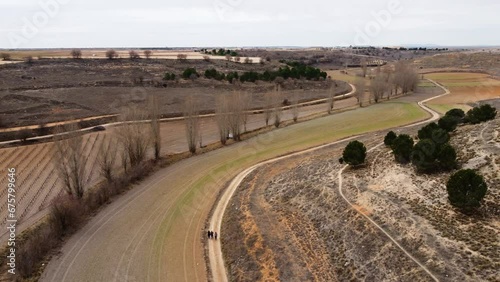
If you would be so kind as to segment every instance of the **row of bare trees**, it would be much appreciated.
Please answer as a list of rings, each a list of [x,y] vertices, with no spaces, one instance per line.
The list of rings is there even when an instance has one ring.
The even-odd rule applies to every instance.
[[[100,173],[108,182],[112,182],[116,175],[116,161],[121,158],[121,165],[124,173],[141,165],[146,160],[148,148],[153,148],[155,161],[161,159],[161,139],[159,119],[160,109],[157,96],[149,96],[147,111],[134,108],[127,108],[121,116],[124,124],[114,129],[112,133],[105,133],[97,154],[97,162]],[[89,183],[85,182],[89,179],[88,153],[84,151],[83,134],[75,124],[70,124],[56,130],[56,138],[54,149],[54,164],[63,183],[64,188],[68,194],[78,199],[82,198]]]
[[[225,145],[230,137],[236,141],[241,141],[241,137],[242,133],[247,132],[247,125],[252,103],[251,95],[249,93],[233,92],[235,93],[221,95],[216,98],[215,121],[218,128],[219,137],[221,144]],[[197,148],[197,144],[201,137],[200,130],[200,119],[199,112],[200,105],[193,97],[189,97],[185,100],[184,109],[184,115],[186,130],[186,135],[189,151],[194,154]],[[279,127],[281,123],[283,108],[283,96],[281,92],[281,88],[278,84],[275,90],[264,95],[264,105],[263,112],[267,127],[272,119],[275,127]],[[295,122],[299,119],[299,106],[297,96],[293,96],[290,107],[290,111]]]
[[[406,94],[415,90],[419,81],[419,77],[417,73],[410,62],[406,61],[400,61],[395,64],[394,71],[391,66],[387,65],[384,68],[378,67],[376,76],[370,80],[370,85],[368,89],[370,93],[369,100],[374,100],[377,104],[385,95],[388,99],[392,96],[398,95],[400,90],[402,94]],[[359,105],[362,106],[362,104],[365,99],[365,93],[367,89],[366,80],[362,77],[357,77],[354,83],[356,88],[355,97]],[[365,76],[365,71],[362,67]]]

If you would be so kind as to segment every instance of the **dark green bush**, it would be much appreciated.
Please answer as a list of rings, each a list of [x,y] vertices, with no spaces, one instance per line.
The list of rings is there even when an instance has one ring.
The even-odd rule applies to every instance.
[[[469,123],[475,124],[494,119],[495,118],[497,113],[496,108],[495,108],[488,104],[485,104],[478,107],[475,107],[467,112],[467,113],[464,120]]]
[[[447,143],[440,146],[436,157],[440,167],[443,170],[451,170],[457,167],[457,155],[455,149],[449,144]]]
[[[343,152],[343,160],[348,164],[354,166],[360,165],[364,163],[366,156],[366,148],[364,144],[358,141],[351,141],[346,147]]]
[[[406,163],[410,161],[411,155],[413,149],[414,143],[413,139],[408,135],[406,134],[401,134],[392,142],[392,146],[391,147],[394,155],[397,162],[402,163]]]
[[[437,149],[436,144],[429,139],[421,140],[415,145],[411,154],[411,161],[413,165],[415,165],[418,171],[424,172],[428,173],[433,172],[437,169],[436,157],[437,153]]]
[[[439,119],[438,123],[439,127],[447,131],[447,132],[451,132],[455,130],[460,121],[460,119],[454,116],[453,116],[446,115]]]
[[[482,176],[477,174],[475,171],[468,169],[464,170],[461,170],[452,175],[448,181],[446,186],[448,194],[448,198],[451,204],[459,208],[466,209],[475,208],[480,206],[482,200],[486,194],[487,190],[487,185],[484,180]]]
[[[163,80],[175,80],[176,76],[174,73],[170,73],[166,72],[164,75]]]
[[[186,69],[185,69],[182,75],[182,76],[184,79],[188,79],[196,77],[199,77],[199,75],[196,70],[195,68],[188,68]]]
[[[440,145],[449,142],[450,138],[450,137],[449,133],[445,130],[440,128],[433,130],[431,134],[431,141],[432,141],[436,144]]]
[[[387,146],[391,146],[395,138],[396,140],[397,136],[393,131],[389,131],[391,132],[388,132],[384,139],[384,144]]]
[[[448,116],[455,117],[461,120],[465,117],[465,114],[463,110],[462,109],[454,108],[456,109],[452,109],[447,112],[446,112],[445,116]]]
[[[432,132],[440,127],[434,122],[433,122],[421,128],[418,132],[418,137],[420,140],[425,139],[432,139]]]

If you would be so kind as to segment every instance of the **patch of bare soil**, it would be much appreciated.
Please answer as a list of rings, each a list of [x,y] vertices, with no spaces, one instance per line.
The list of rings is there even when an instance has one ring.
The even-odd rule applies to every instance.
[[[166,117],[182,115],[184,101],[187,96],[195,96],[200,102],[200,112],[214,112],[216,96],[240,91],[252,94],[252,108],[262,108],[265,104],[264,94],[273,91],[275,87],[274,83],[258,81],[254,83],[232,83],[203,78],[204,71],[213,68],[225,73],[236,71],[240,73],[251,71],[261,72],[275,69],[282,64],[275,62],[260,64],[242,64],[217,60],[207,62],[202,60],[181,62],[173,60],[129,60],[125,59],[109,60],[88,60],[56,59],[52,60],[40,60],[30,65],[24,63],[0,66],[0,117],[3,127],[34,125],[99,115],[120,113],[124,108],[131,105],[146,106],[148,96],[157,94],[162,116]],[[283,100],[291,101],[296,98],[302,102],[328,97],[331,81],[290,80],[283,82]],[[179,79],[186,68],[195,68],[202,77],[192,80]],[[347,82],[337,81],[336,94],[348,93],[351,89]],[[176,73],[177,79],[173,81],[162,81],[165,72]]]
[[[264,281],[265,260],[251,255],[259,248],[266,249],[260,253],[272,253],[273,264],[279,272],[279,281],[343,281],[354,280],[377,281],[387,280],[410,281],[428,281],[432,280],[422,270],[380,232],[344,202],[338,193],[336,180],[337,172],[342,166],[337,161],[345,144],[328,149],[261,168],[249,177],[236,193],[225,216],[222,232],[224,236],[222,245],[231,280],[238,281],[247,279]],[[254,242],[258,243],[250,244],[244,239],[259,233]],[[365,139],[367,146],[373,146],[378,141]],[[251,224],[253,229],[245,228]]]
[[[356,212],[346,204],[338,194],[337,172],[341,167],[337,161],[345,145],[334,146],[328,149],[261,168],[251,175],[234,196],[222,227],[224,236],[223,251],[232,280],[264,280],[267,260],[250,255],[260,249],[262,254],[272,254],[272,267],[276,267],[281,281],[302,281],[306,280],[325,281],[432,281],[430,277],[377,229],[363,218],[360,213],[367,215],[381,226],[421,263],[442,281],[499,281],[500,247],[498,236],[500,229],[500,191],[500,118],[486,123],[461,126],[452,135],[451,143],[457,149],[459,164],[462,168],[475,168],[484,176],[489,188],[483,204],[474,215],[464,215],[449,204],[445,184],[452,172],[427,175],[417,173],[413,166],[396,164],[389,148],[380,147],[368,154],[367,165],[358,169],[347,169],[344,174],[343,190],[346,197],[355,204]],[[367,135],[361,140],[369,148],[381,142],[380,138],[384,133]],[[244,240],[250,236],[256,236],[252,245]],[[416,136],[416,129],[408,129],[405,133]]]
[[[346,175],[349,180],[351,191],[350,198],[356,199],[357,203],[375,212],[378,220],[400,237],[408,249],[435,272],[450,281],[499,281],[498,271],[500,264],[498,235],[500,230],[499,218],[500,182],[500,141],[498,129],[500,125],[500,119],[477,125],[468,125],[461,127],[453,134],[451,143],[457,150],[460,167],[477,169],[485,178],[489,188],[483,204],[476,214],[468,216],[453,208],[447,199],[446,183],[451,173],[441,173],[430,175],[417,174],[411,165],[399,165],[394,162],[390,150],[383,148],[373,153],[380,156],[372,166],[371,172],[363,169]]]

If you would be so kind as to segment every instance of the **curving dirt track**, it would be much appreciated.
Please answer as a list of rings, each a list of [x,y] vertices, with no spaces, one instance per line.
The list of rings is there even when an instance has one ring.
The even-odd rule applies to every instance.
[[[19,203],[19,231],[25,230],[44,217],[47,213],[47,208],[53,198],[62,192],[62,186],[52,160],[53,143],[42,143],[33,145],[0,149],[0,169],[5,170],[9,167],[15,167],[19,173],[18,177],[19,185],[18,195],[22,197]],[[161,123],[162,144],[163,152],[167,154],[182,153],[188,150],[185,135],[185,123],[181,119],[167,122]],[[98,183],[102,178],[98,172],[97,155],[104,139],[102,135],[112,134],[113,128],[103,132],[94,132],[84,135],[84,150],[87,157],[88,175],[87,183],[89,187]],[[219,139],[217,126],[212,117],[202,118],[202,131],[204,144],[216,143]],[[300,107],[300,118],[320,113],[325,111],[325,104],[319,104]],[[261,113],[249,116],[247,130],[255,130],[265,126],[264,117]],[[355,98],[346,98],[335,103],[335,109],[346,108],[355,105]],[[0,224],[4,224],[7,217],[7,210],[0,205]],[[6,229],[0,231],[0,244],[6,243],[8,233]],[[292,115],[289,110],[284,110],[282,120],[292,120]],[[7,193],[0,193],[0,201],[6,202]],[[0,185],[6,185],[7,178],[1,177]],[[116,165],[118,170],[120,161],[116,161]]]
[[[371,129],[383,129],[426,118],[426,113],[417,110],[416,104],[394,101],[354,111],[334,115],[270,132],[232,146],[188,159],[177,163],[158,172],[136,187],[107,206],[82,229],[69,239],[59,254],[51,260],[42,276],[42,281],[204,281],[208,278],[203,253],[203,241],[205,237],[205,221],[219,193],[226,183],[244,169],[264,160],[291,152],[327,143]]]
[[[354,137],[351,137],[320,146],[262,162],[251,167],[245,170],[236,176],[229,185],[226,191],[224,192],[215,209],[210,220],[210,229],[215,231],[221,234],[221,227],[224,214],[231,198],[238,187],[247,176],[260,167],[289,158],[307,154],[318,150],[351,140]],[[208,254],[213,281],[228,281],[227,273],[222,252],[221,244],[216,241],[209,241],[208,246]],[[428,274],[433,280],[438,281],[438,279],[423,265],[401,246],[385,229],[381,227],[374,221],[364,213],[358,210],[344,195],[342,191],[342,173],[349,166],[344,166],[338,173],[338,190],[344,201],[376,227],[400,249],[407,256]],[[429,101],[450,94],[450,91],[446,88],[432,80],[428,80],[444,90],[444,94],[426,99],[418,102],[419,107],[420,107],[431,115],[428,119],[410,124],[403,127],[406,128],[416,126],[437,120],[441,115],[423,104]],[[373,146],[371,150],[375,149],[384,143]]]

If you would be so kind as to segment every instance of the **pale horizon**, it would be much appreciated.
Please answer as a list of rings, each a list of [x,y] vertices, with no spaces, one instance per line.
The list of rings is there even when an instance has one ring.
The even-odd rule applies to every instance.
[[[470,1],[407,1],[403,0],[373,1],[363,0],[353,4],[324,2],[317,0],[309,1],[307,6],[297,1],[272,1],[216,0],[204,1],[196,0],[168,3],[157,0],[146,0],[137,5],[136,1],[105,2],[93,0],[82,2],[70,0],[28,0],[21,2],[0,3],[0,48],[67,48],[146,47],[163,48],[167,47],[254,46],[375,46],[431,45],[442,46],[500,46],[500,38],[494,36],[500,29],[500,18],[496,15],[500,8],[500,3],[492,0]]]

